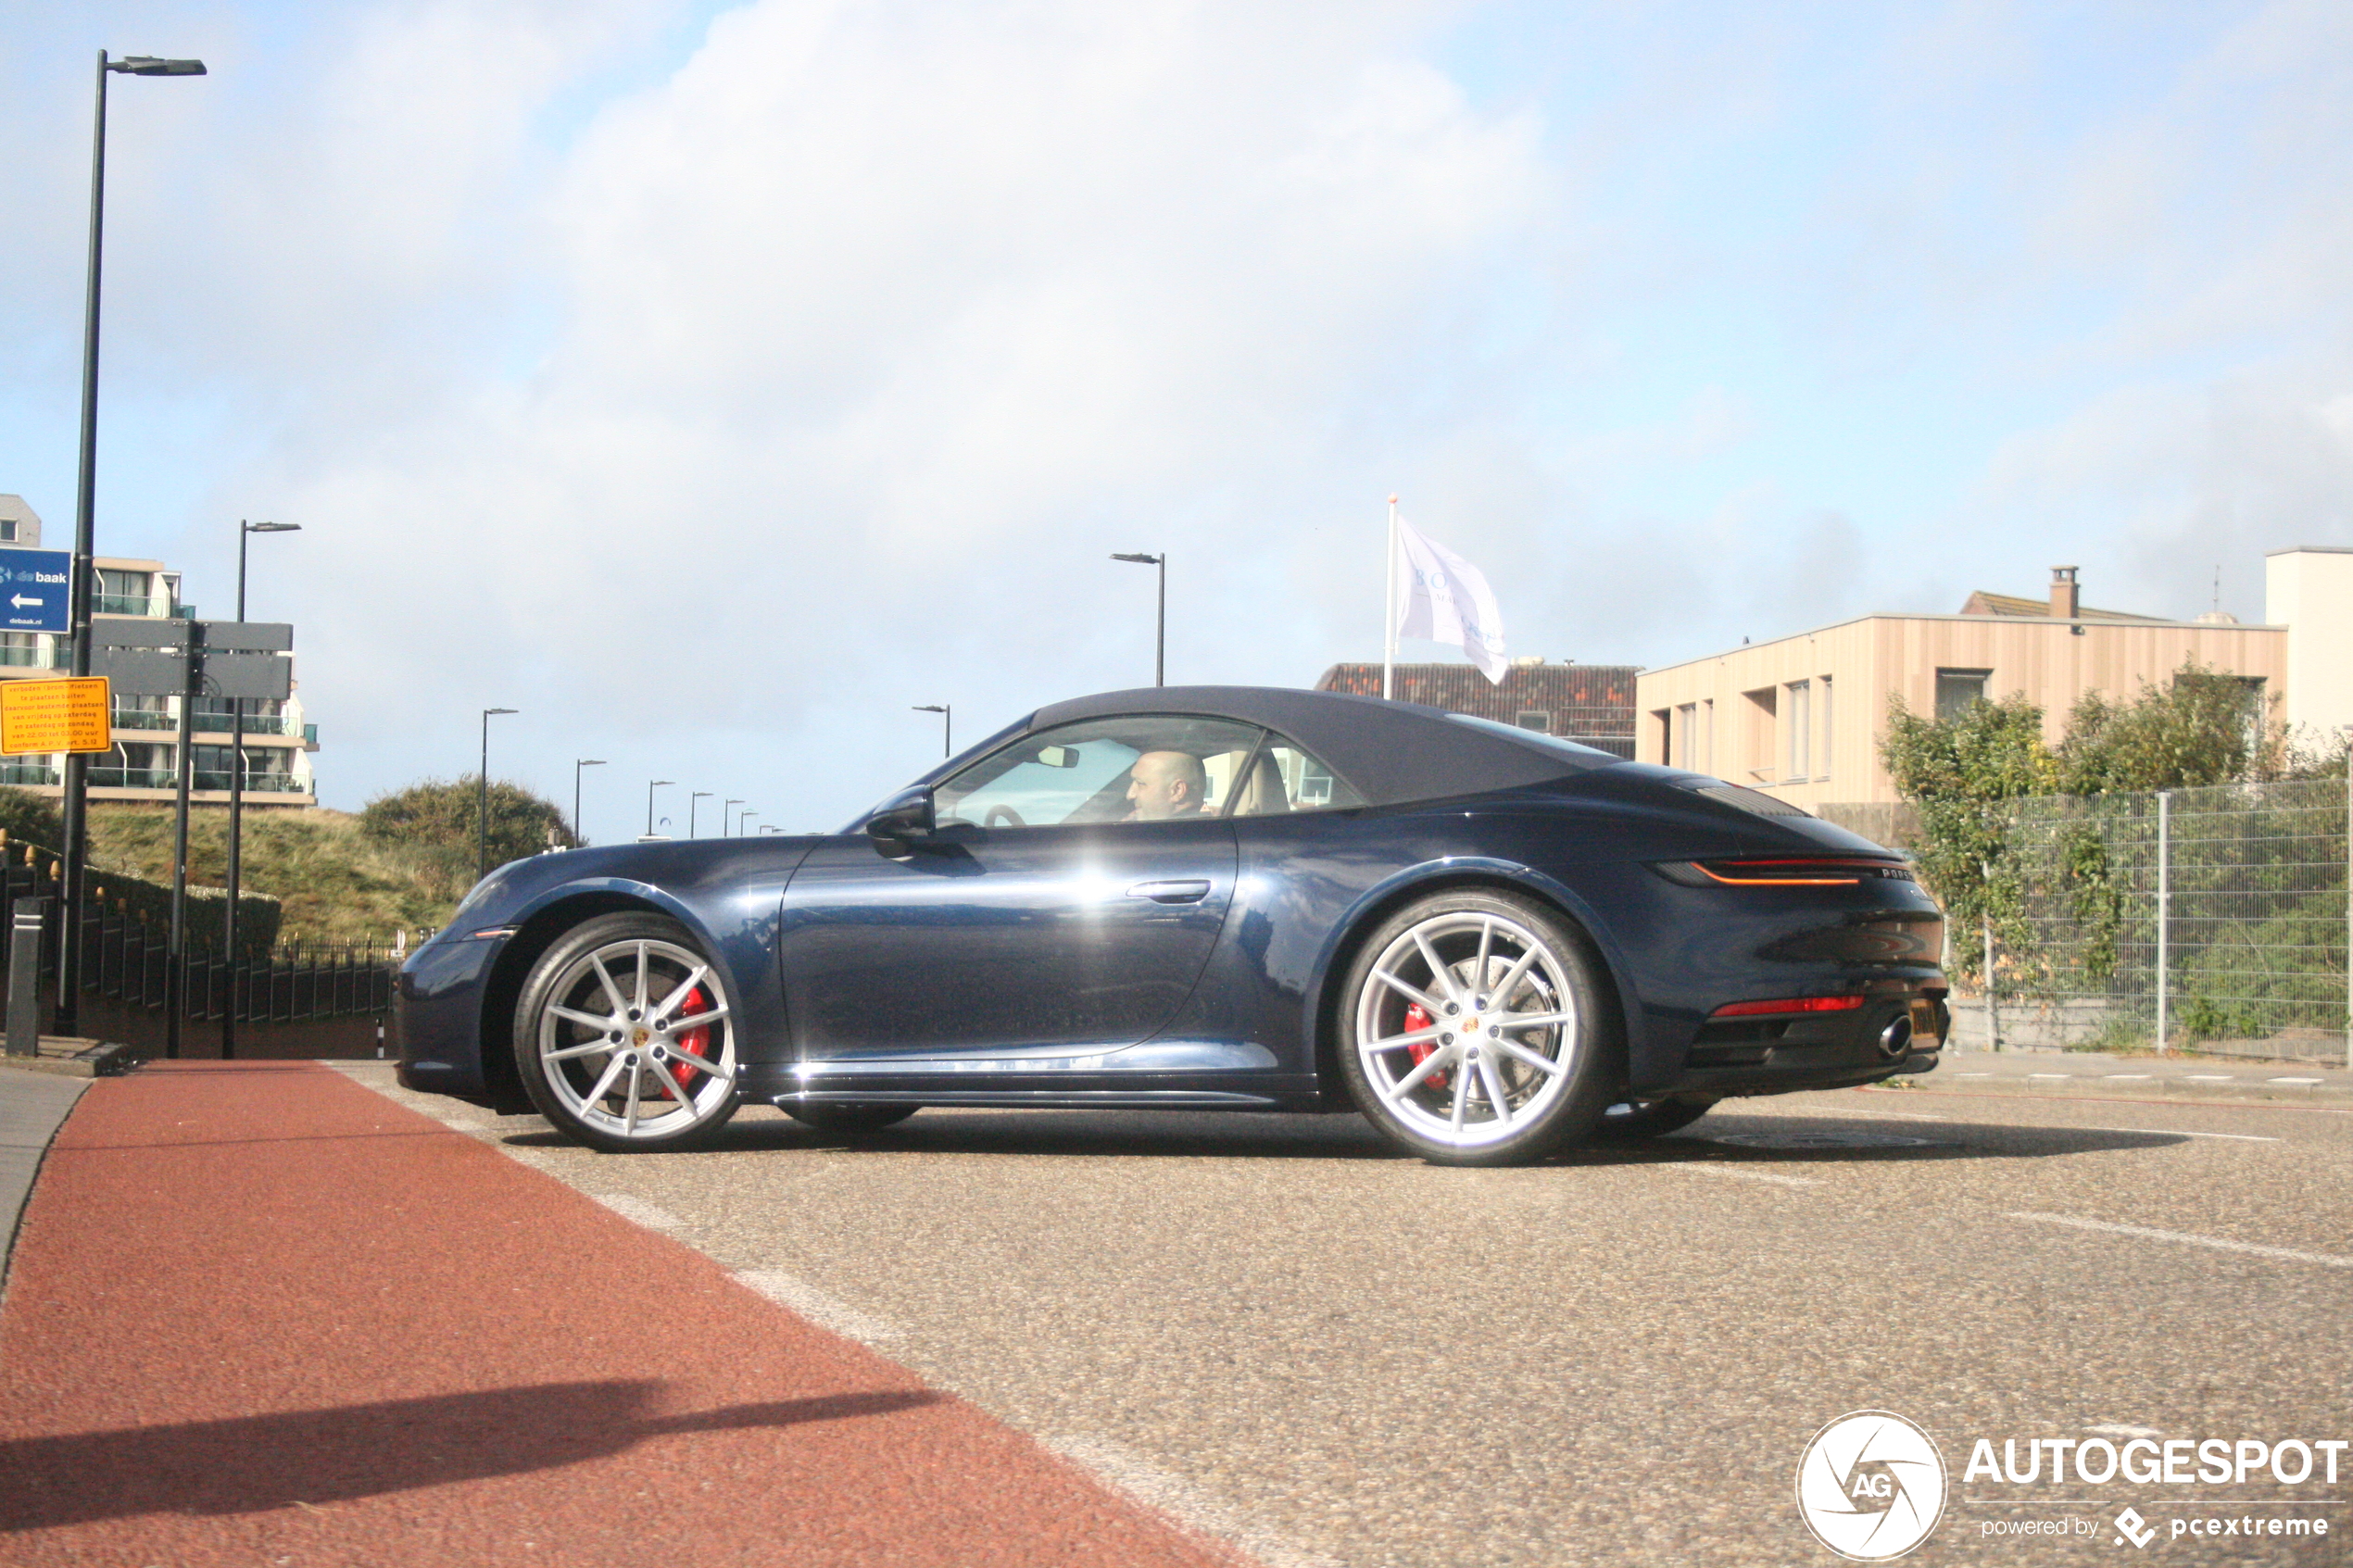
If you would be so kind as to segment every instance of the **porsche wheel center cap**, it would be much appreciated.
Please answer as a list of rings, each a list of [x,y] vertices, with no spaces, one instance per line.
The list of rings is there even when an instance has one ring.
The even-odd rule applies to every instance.
[[[632,1028],[632,1043],[642,1047],[652,1038],[652,1031],[644,1025],[639,1023]]]

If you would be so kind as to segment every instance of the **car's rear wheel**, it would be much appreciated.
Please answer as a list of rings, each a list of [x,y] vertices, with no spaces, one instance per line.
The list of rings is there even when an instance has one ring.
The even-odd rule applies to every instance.
[[[556,942],[535,964],[521,994],[513,1034],[519,1074],[535,1106],[559,1131],[584,1144],[615,1153],[689,1147],[724,1124],[736,1108],[736,1038],[734,1004],[722,975],[685,927],[651,913],[619,913],[588,921]]]
[[[1358,1109],[1391,1139],[1435,1163],[1504,1166],[1542,1159],[1582,1137],[1607,1106],[1617,1069],[1617,1025],[1600,967],[1579,933],[1543,906],[1511,895],[1464,890],[1419,899],[1382,924],[1364,944],[1344,985],[1340,1065]]]
[[[1643,1101],[1624,1101],[1609,1106],[1593,1129],[1592,1136],[1596,1141],[1632,1142],[1662,1136],[1692,1124],[1708,1112],[1718,1101],[1711,1099],[1665,1099]]]
[[[878,1131],[902,1122],[922,1108],[915,1106],[835,1104],[812,1103],[781,1105],[786,1115],[818,1131],[846,1135],[855,1135]]]

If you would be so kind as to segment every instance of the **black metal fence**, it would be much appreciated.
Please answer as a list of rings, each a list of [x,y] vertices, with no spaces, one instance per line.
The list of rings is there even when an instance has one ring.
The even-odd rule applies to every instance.
[[[391,1007],[398,959],[390,949],[375,946],[296,943],[244,952],[234,961],[220,950],[182,951],[183,1019],[220,1022],[234,1004],[236,1022],[296,1022],[385,1011]],[[126,902],[94,897],[87,900],[80,925],[82,990],[159,1013],[167,1007],[170,960],[167,933],[131,909]],[[0,931],[11,930],[17,900],[26,897],[47,898],[43,935],[42,974],[54,983],[65,922],[52,864],[0,865]]]

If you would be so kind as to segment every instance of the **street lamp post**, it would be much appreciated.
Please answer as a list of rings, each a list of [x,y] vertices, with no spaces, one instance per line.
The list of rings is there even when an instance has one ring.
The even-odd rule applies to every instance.
[[[693,792],[690,796],[690,812],[689,834],[690,839],[697,836],[697,803],[702,798],[713,797],[713,792]]]
[[[943,759],[952,756],[952,705],[922,705],[914,707],[911,710],[939,713],[943,719]]]
[[[749,822],[755,814],[747,809],[736,815],[734,826],[734,835],[744,836],[744,823]],[[738,805],[744,804],[738,801]]]
[[[1115,553],[1110,558],[1125,562],[1154,565],[1158,570],[1158,609],[1156,621],[1155,663],[1155,686],[1164,686],[1165,596],[1165,554]]]
[[[478,821],[478,881],[486,876],[489,869],[487,834],[488,798],[487,775],[487,734],[489,717],[514,714],[517,710],[495,708],[483,710],[479,816]]]
[[[730,823],[733,814],[733,809],[743,802],[734,797],[726,797],[723,803],[723,837],[730,835]]]
[[[582,771],[585,767],[607,765],[604,759],[575,759],[575,805],[573,820],[573,831],[576,845],[585,844],[581,823],[581,782]]]
[[[103,49],[97,56],[85,304],[84,358],[82,394],[74,558],[69,600],[72,673],[87,677],[91,663],[91,621],[94,545],[94,466],[99,357],[106,124],[108,73],[151,76],[204,75],[207,69],[200,60],[132,56],[112,61]],[[63,775],[63,931],[57,972],[58,990],[53,1025],[59,1035],[77,1034],[81,954],[80,934],[86,854],[86,753],[68,752]]]
[[[245,769],[243,748],[242,698],[231,698],[232,735],[223,947],[229,968],[230,994],[222,1018],[221,1059],[233,1059],[235,1020],[240,993],[237,941],[241,872],[243,779]],[[301,525],[266,521],[255,523],[240,520],[236,608],[238,622],[245,621],[247,549],[251,534],[301,532]]]
[[[675,781],[655,779],[648,782],[648,812],[646,834],[649,837],[653,835],[655,801],[654,792],[657,787],[673,785]]]
[[[740,819],[740,825],[747,825],[758,819],[758,813],[746,811]]]

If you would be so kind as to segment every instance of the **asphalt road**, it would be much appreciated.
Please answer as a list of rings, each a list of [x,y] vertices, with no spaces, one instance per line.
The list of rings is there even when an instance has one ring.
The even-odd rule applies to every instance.
[[[1825,1422],[1866,1407],[1902,1413],[1934,1437],[1952,1477],[1943,1524],[1909,1561],[2353,1562],[2353,1449],[2341,1454],[2337,1481],[2284,1485],[2265,1469],[2221,1486],[1965,1478],[1975,1439],[2353,1439],[2353,1120],[2345,1110],[1856,1091],[1750,1101],[1641,1150],[1589,1151],[1536,1170],[1453,1172],[1395,1156],[1356,1118],[934,1111],[858,1143],[817,1135],[764,1110],[739,1116],[718,1150],[670,1157],[603,1157],[561,1143],[538,1123],[401,1093],[367,1065],[354,1074],[703,1253],[806,1317],[862,1342],[1180,1518],[1278,1565],[1834,1562],[1806,1532],[1793,1497],[1800,1452]],[[2128,1505],[2158,1531],[2145,1549],[2125,1546],[2112,1521]],[[2266,1534],[2271,1518],[2327,1521],[2326,1537]]]

